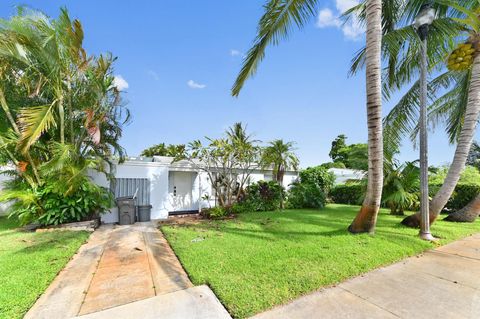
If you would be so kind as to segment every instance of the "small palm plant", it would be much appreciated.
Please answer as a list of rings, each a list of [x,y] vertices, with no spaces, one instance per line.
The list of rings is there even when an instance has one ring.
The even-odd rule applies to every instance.
[[[283,180],[284,176],[286,170],[290,169],[297,170],[299,164],[299,160],[294,151],[294,142],[285,142],[281,139],[276,139],[278,140],[271,141],[267,147],[264,150],[261,161],[264,168],[273,168],[275,180],[281,185],[283,184]]]
[[[419,208],[419,192],[420,188],[419,179],[419,169],[416,162],[407,162],[401,165],[394,164],[390,170],[386,175],[383,191],[383,197],[382,204],[389,207],[392,215],[404,215],[404,210],[413,210]]]

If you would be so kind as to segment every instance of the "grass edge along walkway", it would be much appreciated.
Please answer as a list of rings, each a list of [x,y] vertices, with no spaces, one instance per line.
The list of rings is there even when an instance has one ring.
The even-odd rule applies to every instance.
[[[0,216],[0,272],[2,276],[0,283],[0,318],[22,318],[23,316],[45,290],[89,236],[89,232],[79,231],[57,231],[37,233],[33,232],[25,232],[17,229],[18,225],[15,220]]]
[[[461,224],[438,221],[432,226],[432,233],[441,240],[436,244],[419,240],[417,229],[410,229],[400,225],[401,217],[388,215],[388,211],[381,209],[375,235],[362,234],[353,236],[345,230],[358,211],[359,206],[338,205],[332,204],[321,210],[288,210],[276,212],[262,212],[242,214],[233,220],[207,221],[189,225],[163,225],[162,230],[195,285],[205,284],[209,285],[230,313],[236,318],[245,318],[329,285],[333,285],[382,266],[388,265],[440,245],[480,232],[480,221],[470,224]]]

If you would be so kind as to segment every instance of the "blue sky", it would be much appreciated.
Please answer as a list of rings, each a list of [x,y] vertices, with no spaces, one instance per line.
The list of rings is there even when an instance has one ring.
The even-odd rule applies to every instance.
[[[66,6],[72,16],[81,20],[85,33],[84,45],[90,54],[111,52],[118,57],[115,72],[128,83],[125,96],[133,116],[132,123],[125,128],[123,142],[130,156],[137,155],[144,148],[156,143],[184,143],[207,136],[217,137],[234,122],[245,122],[257,138],[264,141],[280,138],[297,143],[297,150],[303,167],[327,162],[331,141],[339,134],[346,134],[350,143],[365,142],[367,138],[364,73],[348,78],[349,63],[353,55],[365,43],[361,30],[354,22],[343,27],[336,18],[339,12],[356,0],[332,0],[319,7],[319,14],[301,31],[295,31],[289,39],[276,47],[270,47],[257,75],[247,83],[239,98],[230,97],[230,89],[240,68],[243,53],[247,51],[255,35],[257,21],[261,15],[264,1],[234,1],[230,0],[180,1],[170,0],[152,1],[103,0],[63,1],[53,0],[20,2],[3,0],[0,6],[0,15],[5,18],[15,13],[15,5],[24,4],[41,10],[51,16],[57,16],[59,7]],[[441,127],[430,135],[430,164],[444,164],[451,161],[454,149],[447,142]],[[407,141],[403,146],[400,160],[412,160],[418,158],[417,153]],[[387,114],[393,103],[386,103],[384,108]]]

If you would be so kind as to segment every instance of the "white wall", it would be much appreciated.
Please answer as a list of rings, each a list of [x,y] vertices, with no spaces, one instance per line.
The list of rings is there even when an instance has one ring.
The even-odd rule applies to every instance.
[[[164,219],[168,218],[168,213],[174,210],[173,199],[173,195],[169,185],[169,171],[186,171],[191,172],[193,180],[192,187],[192,204],[191,209],[196,210],[208,207],[213,207],[215,204],[212,187],[207,173],[194,171],[191,167],[171,165],[169,163],[151,162],[126,162],[117,166],[113,175],[117,178],[146,178],[150,180],[150,199],[152,207],[151,214],[151,219]],[[112,207],[108,213],[102,215],[102,221],[106,223],[113,223],[118,222],[118,212],[116,207]],[[96,183],[104,187],[109,187],[109,181],[105,178],[104,174],[96,173],[92,173],[91,176]],[[288,188],[291,183],[297,179],[297,173],[293,172],[285,172],[283,187]],[[255,171],[250,176],[251,183],[264,180],[266,174],[271,174],[271,172]],[[204,195],[209,195],[211,199],[207,201],[201,199]]]
[[[347,169],[333,168],[329,168],[331,169],[327,170],[335,175],[335,184],[343,184],[350,180],[362,180],[366,175],[366,171]]]
[[[133,162],[127,162],[120,165],[117,165],[114,174],[116,178],[148,178],[150,181],[150,199],[152,207],[151,214],[151,219],[162,219],[168,217],[168,167],[155,163]],[[111,223],[118,222],[118,212],[116,206],[110,210],[109,213],[102,215],[102,221],[106,223]],[[99,183],[102,186],[109,187],[109,182],[102,176],[95,176],[94,181]]]
[[[0,203],[0,216],[6,215],[9,205],[8,203]],[[2,191],[2,186],[3,182],[8,180],[9,178],[9,176],[2,174],[0,174],[0,194]],[[0,169],[1,171],[1,167]]]

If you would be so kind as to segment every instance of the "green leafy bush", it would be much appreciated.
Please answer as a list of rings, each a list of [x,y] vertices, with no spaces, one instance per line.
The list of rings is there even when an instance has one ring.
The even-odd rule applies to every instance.
[[[287,205],[287,207],[296,209],[303,208],[323,208],[326,203],[326,197],[325,193],[319,186],[314,183],[309,182],[307,183],[302,182],[298,182],[293,184],[289,191]]]
[[[245,213],[252,212],[256,210],[256,207],[253,202],[244,200],[238,203],[236,203],[230,208],[230,212],[233,214],[240,214]]]
[[[480,172],[477,168],[473,166],[467,165],[461,175],[458,184],[476,185],[480,185]],[[442,166],[442,167],[430,169],[433,171],[429,177],[429,185],[442,185],[448,173],[449,166]]]
[[[334,184],[335,178],[334,174],[329,172],[327,168],[320,166],[310,167],[301,171],[299,175],[300,179],[300,183],[309,184],[314,184],[318,186],[320,190],[326,194],[330,191]]]
[[[365,193],[365,185],[358,183],[354,183],[350,184],[344,184],[338,185],[331,189],[329,196],[331,200],[335,203],[339,204],[343,204],[356,205],[361,204]]]
[[[245,210],[256,211],[271,211],[276,210],[281,208],[282,203],[285,196],[285,191],[283,187],[275,181],[260,181],[250,185],[246,189],[246,195],[244,200],[239,205],[246,205]]]
[[[20,182],[16,181],[12,181],[13,190],[8,189],[0,196],[2,200],[15,199],[14,203],[10,208],[10,216],[16,216],[22,224],[26,224],[34,222],[44,225],[56,225],[64,223],[88,220],[96,217],[110,208],[113,204],[113,197],[110,191],[104,188],[98,186],[87,180],[74,191],[66,195],[53,180],[34,189]]]
[[[359,205],[362,202],[365,191],[365,185],[361,184],[346,184],[335,186],[330,192],[329,197],[334,203],[341,204]],[[461,209],[467,205],[476,195],[480,193],[480,185],[474,184],[458,184],[449,200],[443,209],[446,211],[455,211]],[[442,184],[429,184],[429,194],[431,198],[435,196]],[[412,207],[404,208],[410,210],[417,210],[416,204]]]
[[[225,208],[220,206],[217,206],[213,207],[202,210],[202,215],[207,218],[212,219],[216,219],[224,217],[228,215],[228,210]]]
[[[473,200],[476,195],[480,193],[480,185],[476,184],[457,184],[457,185],[452,195],[445,206],[444,211],[450,212],[459,210],[466,206],[471,200]],[[430,197],[433,197],[440,188],[442,184],[434,184],[429,186],[429,191]]]

